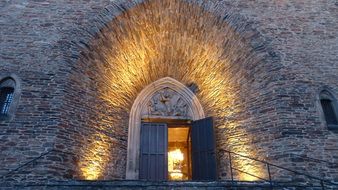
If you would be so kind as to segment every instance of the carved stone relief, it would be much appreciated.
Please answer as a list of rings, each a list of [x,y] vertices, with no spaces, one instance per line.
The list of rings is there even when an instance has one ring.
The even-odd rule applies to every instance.
[[[172,117],[189,118],[189,108],[187,102],[185,102],[183,98],[175,91],[167,87],[160,90],[155,93],[147,104],[147,110],[146,115],[149,116],[159,116]]]

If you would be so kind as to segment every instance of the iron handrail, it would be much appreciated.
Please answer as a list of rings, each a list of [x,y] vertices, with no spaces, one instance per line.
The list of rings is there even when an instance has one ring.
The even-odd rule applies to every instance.
[[[292,153],[290,153],[290,155],[305,159],[312,160],[313,161],[326,163],[332,165],[338,165],[338,163],[335,163],[324,160],[313,158],[303,155],[299,155]]]
[[[2,179],[11,175],[23,168],[31,164],[36,162],[38,160],[47,155],[48,155],[53,152],[59,152],[67,154],[73,154],[74,156],[74,153],[66,152],[54,149],[52,149],[40,154],[41,155],[37,157],[21,165],[20,165],[14,169],[0,176],[0,179]]]
[[[237,153],[223,149],[220,150],[228,153],[230,165],[230,169],[231,179],[233,183],[234,181],[233,170],[240,171],[238,172],[244,173],[251,176],[262,180],[270,183],[270,186],[272,190],[274,185],[275,184],[272,184],[277,182],[273,182],[271,175],[270,166],[271,166],[284,170],[300,175],[307,177],[310,179],[318,180],[323,190],[325,189],[325,187],[324,183],[331,185],[338,186],[338,184],[328,180],[308,174],[297,171],[292,170],[284,167],[273,164],[263,160],[261,160]],[[239,169],[232,166],[232,159],[231,154],[233,154],[242,157],[265,164],[267,168],[268,176],[269,174],[269,179],[265,179],[263,178],[250,173]]]
[[[271,166],[291,172],[296,174],[299,175],[305,176],[311,179],[314,179],[320,181],[320,182],[322,189],[325,189],[324,182],[328,184],[336,186],[338,183],[334,183],[334,182],[304,173],[297,171],[292,170],[284,167],[273,164],[263,160],[261,160],[237,153],[223,149],[219,150],[222,151],[229,153],[230,170],[231,176],[231,181],[234,182],[233,170],[235,170],[246,174],[257,178],[270,183],[270,185],[271,189],[272,189],[274,185],[272,179],[270,170],[270,166]],[[269,179],[265,179],[261,177],[257,176],[246,171],[241,170],[232,166],[232,158],[231,154],[232,154],[252,160],[262,163],[266,165],[269,176]],[[1,176],[0,175],[0,179],[2,179],[11,175],[15,172],[35,162],[43,157],[52,153],[53,152],[60,152],[65,154],[69,154],[75,155],[74,153],[66,152],[54,149],[52,149],[31,160],[6,173]]]

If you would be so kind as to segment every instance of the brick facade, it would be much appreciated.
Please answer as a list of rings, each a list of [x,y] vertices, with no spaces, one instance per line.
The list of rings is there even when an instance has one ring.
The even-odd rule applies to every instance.
[[[338,4],[333,0],[320,1],[316,0],[300,1],[237,0],[213,1],[167,1],[151,0],[144,3],[129,1],[110,1],[106,0],[77,2],[61,0],[32,1],[32,0],[0,1],[0,76],[15,74],[19,78],[21,87],[20,99],[12,121],[0,121],[1,132],[0,175],[5,173],[51,149],[72,153],[54,153],[46,157],[32,174],[45,178],[70,179],[86,179],[86,172],[91,169],[99,172],[97,179],[124,179],[126,166],[129,111],[138,93],[147,85],[168,75],[188,86],[193,83],[199,87],[197,94],[208,116],[216,117],[217,146],[220,178],[229,178],[227,156],[221,149],[237,152],[320,177],[338,180],[338,133],[327,129],[319,101],[320,89],[328,89],[338,99]],[[183,36],[185,31],[200,40],[202,45],[186,38],[164,38],[156,43],[175,48],[159,49],[155,57],[149,52],[139,52],[141,48],[154,47],[136,39],[137,23],[151,24],[162,15],[164,21],[171,21],[181,29],[169,27],[170,35]],[[145,55],[144,63],[150,62],[158,66],[171,65],[166,72],[154,69],[144,78],[138,78],[137,69],[135,78],[123,78],[120,71],[124,56],[133,61],[127,53],[134,52]],[[207,81],[206,73],[211,72],[215,62],[225,65],[214,76],[222,76],[220,95],[213,95],[215,80]],[[195,64],[194,60],[205,61],[199,77],[185,76],[184,64]],[[176,20],[164,13],[176,15],[169,10],[180,7]],[[125,66],[123,72],[130,73],[133,67]],[[275,169],[273,173],[277,178],[284,175]],[[215,55],[211,57],[213,45],[218,48]],[[171,72],[170,67],[182,69],[177,72]],[[207,55],[198,58],[197,50]],[[266,176],[264,169],[255,173]],[[128,43],[140,45],[129,49]],[[183,53],[172,49],[182,47]],[[185,22],[175,24],[178,19]],[[303,159],[295,155],[308,156]],[[157,39],[147,38],[151,42]],[[217,101],[218,96],[225,97]],[[239,162],[237,167],[244,167]],[[179,44],[176,39],[183,40]]]

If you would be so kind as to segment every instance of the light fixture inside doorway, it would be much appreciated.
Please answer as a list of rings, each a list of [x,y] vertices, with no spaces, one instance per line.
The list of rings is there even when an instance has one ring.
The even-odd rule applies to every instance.
[[[182,170],[183,166],[184,156],[181,150],[179,149],[175,149],[175,150],[168,152],[168,171],[171,179],[174,180],[182,180],[183,178],[183,174]]]

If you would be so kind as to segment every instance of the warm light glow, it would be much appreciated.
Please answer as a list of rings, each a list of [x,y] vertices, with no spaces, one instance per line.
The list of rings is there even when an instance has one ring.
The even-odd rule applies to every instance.
[[[97,180],[101,172],[100,171],[99,163],[95,161],[91,161],[88,167],[82,169],[83,173],[83,174],[85,177],[85,179],[90,180]]]
[[[218,139],[218,143],[224,144],[221,148],[248,155],[255,156],[251,142],[252,135],[240,123],[247,118],[237,118],[239,114],[247,111],[247,107],[242,104],[251,92],[247,86],[246,81],[252,65],[257,64],[260,58],[256,58],[251,47],[235,31],[225,20],[202,7],[180,0],[152,0],[142,3],[119,15],[102,29],[93,42],[90,49],[82,51],[84,55],[81,60],[81,69],[88,69],[85,71],[91,75],[85,81],[91,81],[92,89],[107,106],[111,112],[105,112],[98,118],[98,122],[104,123],[111,130],[121,130],[120,135],[129,124],[124,123],[134,101],[143,88],[157,80],[169,76],[188,86],[192,83],[198,87],[196,94],[207,114],[215,119],[215,127],[224,138]],[[110,157],[106,155],[97,154],[98,147],[104,147],[108,144],[95,142],[84,147],[84,157],[81,163],[81,170],[86,179],[97,179],[101,174]],[[246,166],[248,161],[240,158],[236,158],[233,165],[248,172],[257,172]],[[243,88],[247,88],[245,93],[241,94]],[[109,115],[109,121],[103,114]],[[262,171],[258,165],[256,171]],[[240,178],[251,179],[239,175]]]
[[[251,160],[250,159],[242,158],[237,157],[236,163],[236,167],[240,168],[244,171],[250,174],[243,173],[239,173],[239,180],[248,181],[253,181],[262,180],[258,178],[256,178],[259,177],[265,179],[266,179],[266,176],[262,169],[264,167],[262,164],[262,163]],[[253,175],[248,175],[251,174]],[[258,176],[256,177],[254,176]],[[242,154],[243,156],[243,153]]]
[[[171,172],[170,171],[170,176],[172,180],[182,180],[183,178],[183,173],[179,170],[175,170]]]
[[[176,150],[168,152],[168,171],[170,176],[172,180],[182,180],[183,178],[182,168],[183,166],[184,156],[180,149],[176,149]]]
[[[85,180],[97,180],[101,178],[104,174],[107,165],[110,159],[110,147],[112,143],[112,141],[110,145],[109,141],[105,142],[107,138],[106,136],[97,134],[93,136],[92,141],[88,146],[79,163],[79,166],[81,170],[81,174]]]
[[[177,149],[168,153],[168,158],[169,156],[170,160],[177,161],[182,161],[184,160],[184,156],[180,149]]]
[[[232,122],[228,122],[225,127],[227,128],[228,132],[232,132],[237,135],[229,136],[228,137],[226,142],[229,146],[229,150],[230,150],[241,155],[253,158],[259,158],[256,152],[252,149],[252,145],[250,143],[253,137],[246,131],[246,127],[238,127],[242,124],[236,121]],[[250,159],[240,156],[232,155],[232,161],[233,167],[261,178],[266,179],[265,167],[260,163]],[[262,180],[255,177],[238,171],[235,175],[236,180],[251,181]],[[222,146],[227,146],[226,144]],[[229,158],[224,158],[227,159]]]

